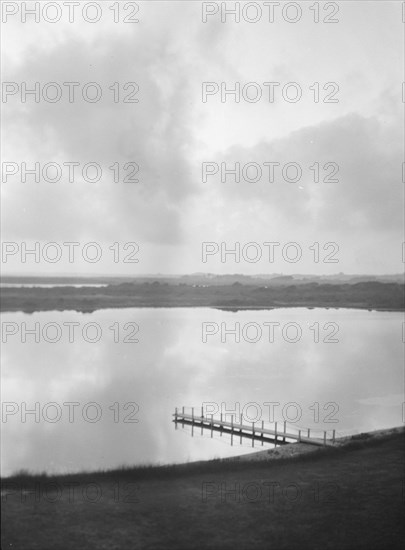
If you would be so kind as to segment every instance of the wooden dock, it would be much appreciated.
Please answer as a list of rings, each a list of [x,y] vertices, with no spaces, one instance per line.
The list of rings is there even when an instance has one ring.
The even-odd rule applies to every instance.
[[[319,446],[333,445],[335,441],[335,430],[327,431],[323,431],[320,437],[314,437],[310,428],[306,429],[299,429],[293,426],[287,425],[287,422],[275,422],[270,425],[265,425],[263,421],[246,424],[241,417],[236,423],[231,414],[226,416],[232,416],[231,422],[224,420],[222,413],[218,419],[211,415],[204,416],[204,412],[201,408],[201,415],[196,415],[192,407],[190,413],[185,413],[185,407],[182,407],[181,412],[176,408],[173,415],[176,428],[177,430],[179,424],[186,426],[191,426],[193,437],[195,428],[200,429],[202,435],[205,430],[209,430],[212,438],[214,432],[219,432],[230,436],[232,446],[234,438],[239,438],[241,444],[243,439],[250,439],[254,448],[254,442],[258,440],[261,444],[268,443],[276,445],[283,445],[297,442],[301,442]]]

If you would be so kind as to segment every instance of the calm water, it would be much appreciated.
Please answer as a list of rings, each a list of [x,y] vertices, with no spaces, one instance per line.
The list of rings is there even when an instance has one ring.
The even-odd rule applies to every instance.
[[[175,429],[171,416],[176,406],[200,407],[203,402],[225,402],[229,409],[239,402],[241,411],[247,403],[256,402],[261,408],[263,420],[268,421],[270,413],[266,402],[277,402],[274,420],[283,421],[283,405],[293,401],[299,405],[302,415],[295,425],[319,430],[336,428],[338,435],[401,425],[402,420],[403,372],[402,314],[351,310],[297,309],[227,312],[204,308],[142,309],[131,308],[123,310],[102,310],[89,315],[73,312],[11,313],[2,315],[3,340],[8,330],[7,342],[2,344],[2,400],[13,414],[5,416],[3,403],[2,431],[3,441],[2,474],[7,475],[24,468],[34,471],[60,472],[106,468],[143,463],[168,463],[228,456],[251,451],[251,443],[230,446],[225,437],[195,434],[192,438],[189,429]],[[239,325],[241,340],[238,344],[233,335],[221,332],[221,324],[228,329]],[[39,416],[22,414],[25,409],[34,409],[36,401]],[[323,422],[329,412],[339,422],[334,424]],[[202,339],[203,322],[206,329],[217,333]],[[38,342],[24,330],[34,329],[36,324]],[[263,323],[276,323],[272,342],[268,325]],[[315,417],[314,403],[319,403],[319,422]],[[336,403],[335,408],[322,409],[329,403]],[[294,416],[295,408],[288,410],[290,418]],[[257,408],[248,410],[254,416]]]

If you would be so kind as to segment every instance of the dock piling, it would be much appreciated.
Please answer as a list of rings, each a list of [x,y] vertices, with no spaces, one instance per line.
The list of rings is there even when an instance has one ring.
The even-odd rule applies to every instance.
[[[328,433],[325,429],[322,435],[311,438],[311,428],[301,428],[287,429],[287,421],[283,422],[283,431],[278,428],[278,422],[274,422],[274,426],[266,426],[263,420],[256,430],[256,421],[244,423],[243,415],[240,415],[239,420],[232,415],[230,421],[226,421],[226,415],[221,414],[219,418],[215,419],[213,414],[204,416],[204,409],[201,410],[201,416],[196,416],[194,407],[189,407],[187,413],[185,413],[185,407],[181,407],[182,412],[176,407],[173,416],[176,430],[180,422],[183,428],[186,426],[191,426],[191,435],[194,436],[195,428],[201,427],[201,433],[203,436],[204,430],[210,430],[212,439],[214,431],[219,432],[221,437],[224,433],[230,435],[231,443],[233,447],[233,440],[235,435],[239,434],[241,446],[243,442],[243,438],[251,440],[251,446],[255,447],[255,440],[260,441],[263,447],[264,442],[272,444],[276,446],[299,441],[316,445],[325,446],[330,442],[335,442],[336,438],[336,432],[334,429],[328,441]]]
[[[231,417],[231,446],[233,446],[233,434],[234,430],[233,425],[233,414]]]

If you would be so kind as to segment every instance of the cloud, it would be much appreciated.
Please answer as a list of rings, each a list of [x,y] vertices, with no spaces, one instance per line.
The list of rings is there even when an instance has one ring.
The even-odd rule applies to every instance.
[[[59,103],[35,102],[29,98],[26,104],[11,97],[4,114],[9,141],[5,161],[36,163],[78,161],[83,165],[91,161],[100,164],[106,177],[96,184],[80,181],[68,183],[66,169],[64,181],[57,183],[9,182],[4,192],[7,201],[6,232],[16,238],[48,239],[52,238],[75,238],[94,235],[101,239],[112,233],[118,238],[122,235],[135,235],[147,242],[181,242],[180,203],[195,190],[189,175],[189,150],[192,144],[186,67],[189,60],[174,48],[168,47],[168,37],[153,34],[148,47],[144,47],[145,35],[135,33],[113,36],[106,41],[92,43],[76,37],[47,50],[31,48],[24,62],[8,72],[6,81],[27,82],[27,88],[34,83],[58,82],[99,83],[104,94],[99,103],[88,103],[81,98],[81,86],[76,91],[77,101],[70,103],[66,100],[67,87],[63,87],[64,95]],[[113,174],[109,167],[116,163],[122,166],[129,161],[139,164],[139,183],[111,184]],[[127,97],[135,88],[122,89],[126,82],[136,82],[139,86],[139,103],[114,103],[111,87],[115,82],[119,83],[121,97]]]
[[[233,169],[238,162],[240,166],[240,183],[236,182],[233,175],[225,175],[225,181],[221,181],[221,169],[216,175],[207,177],[206,187],[215,187],[215,192],[222,195],[227,203],[232,203],[234,211],[246,211],[247,207],[255,204],[263,216],[274,216],[299,233],[302,225],[320,232],[327,231],[347,232],[402,231],[402,188],[400,184],[400,173],[402,153],[398,125],[385,123],[376,117],[367,118],[354,113],[337,119],[301,129],[280,140],[263,141],[252,147],[230,147],[224,155],[209,160],[216,162],[219,167],[224,162],[226,169]],[[319,182],[315,182],[314,162],[319,164]],[[270,181],[270,167],[264,163],[275,163],[273,181]],[[256,169],[252,164],[248,171],[249,163],[256,163]],[[290,168],[285,169],[283,178],[283,170],[290,162]]]
[[[17,176],[2,186],[4,240],[137,241],[154,259],[144,271],[201,271],[200,244],[202,240],[231,241],[334,241],[343,243],[349,251],[347,264],[338,267],[347,271],[382,271],[385,259],[389,270],[400,269],[399,244],[402,240],[402,107],[398,83],[401,69],[396,47],[403,28],[382,29],[381,40],[375,41],[374,23],[381,19],[381,8],[372,7],[366,25],[357,24],[365,14],[351,6],[340,26],[313,25],[310,11],[300,25],[222,24],[219,18],[201,24],[201,5],[184,3],[143,3],[141,23],[133,27],[112,25],[52,27],[45,39],[35,25],[21,25],[18,52],[9,58],[4,74],[4,81],[33,82],[99,82],[104,95],[98,104],[82,101],[80,87],[76,103],[20,102],[17,95],[3,105],[6,140],[3,160],[32,163],[97,162],[102,166],[104,178],[96,184],[83,181],[67,182],[67,171],[60,183],[20,183]],[[219,95],[202,104],[201,82],[226,82],[229,88],[237,82],[295,81],[300,81],[305,98],[294,105],[279,98],[275,103],[222,102]],[[263,180],[253,183],[213,180],[201,183],[201,165],[203,161],[257,163],[262,166]],[[280,181],[278,167],[274,183],[266,181],[268,171],[263,162],[299,163],[304,173],[298,182]],[[339,103],[314,102],[310,85],[328,82],[339,82]],[[140,167],[138,183],[113,183],[112,165],[122,165],[135,161]],[[128,81],[139,84],[139,103],[114,102],[111,87],[117,82],[122,98],[132,90],[122,88]],[[338,165],[338,182],[321,181],[333,171],[332,161]],[[321,182],[314,182],[314,163],[319,163]],[[376,242],[386,256],[372,259]],[[393,8],[387,16],[393,22],[397,14]],[[382,66],[383,59],[392,57],[395,62]],[[362,245],[356,251],[353,238]],[[314,266],[301,264],[302,271]]]

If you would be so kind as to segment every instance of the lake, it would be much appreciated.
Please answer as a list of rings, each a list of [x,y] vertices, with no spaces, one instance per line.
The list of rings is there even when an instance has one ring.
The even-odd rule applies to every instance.
[[[230,456],[251,452],[251,442],[230,446],[228,438],[196,430],[192,438],[190,428],[175,427],[172,416],[176,407],[195,407],[196,414],[206,402],[206,410],[237,408],[249,419],[260,411],[264,422],[289,420],[289,424],[318,431],[335,429],[337,436],[401,425],[403,396],[403,313],[340,309],[313,309],[295,308],[231,312],[205,308],[130,308],[100,310],[88,315],[74,311],[2,314],[3,363],[2,370],[2,475],[9,475],[21,469],[49,473],[104,469],[125,465],[169,463]],[[255,443],[255,450],[261,450],[260,443]]]

